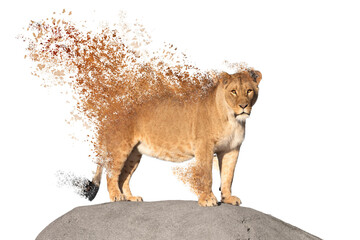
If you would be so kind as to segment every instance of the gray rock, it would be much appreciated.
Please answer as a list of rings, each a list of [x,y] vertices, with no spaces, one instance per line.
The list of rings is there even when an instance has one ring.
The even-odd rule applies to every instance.
[[[300,240],[319,240],[320,238],[314,236],[284,222],[271,216],[249,208],[233,206],[227,204],[223,204],[217,207],[200,207],[195,201],[164,201],[160,202],[120,202],[80,207],[76,208],[57,219],[49,225],[38,235],[37,240],[65,240],[69,239],[86,240],[97,240],[134,239],[138,240],[147,239],[204,239],[209,240],[213,239],[236,240],[291,240],[295,239]]]

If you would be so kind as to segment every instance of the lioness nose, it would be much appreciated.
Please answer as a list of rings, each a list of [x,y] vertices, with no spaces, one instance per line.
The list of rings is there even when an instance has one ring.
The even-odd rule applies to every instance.
[[[239,106],[244,109],[249,105],[247,104],[240,104]]]

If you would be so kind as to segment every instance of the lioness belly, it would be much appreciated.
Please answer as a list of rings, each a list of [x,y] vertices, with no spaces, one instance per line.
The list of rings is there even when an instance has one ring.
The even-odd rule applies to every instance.
[[[189,160],[194,157],[194,155],[190,153],[191,152],[187,149],[182,148],[184,147],[177,147],[165,148],[164,146],[160,146],[148,144],[143,142],[141,142],[137,147],[138,151],[142,154],[143,154],[156,158],[167,161],[176,162],[182,162],[188,160]]]

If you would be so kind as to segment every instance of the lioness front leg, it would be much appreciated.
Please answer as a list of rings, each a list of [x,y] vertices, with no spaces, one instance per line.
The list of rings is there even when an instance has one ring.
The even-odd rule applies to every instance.
[[[235,167],[236,165],[239,153],[239,148],[236,149],[226,153],[219,153],[218,155],[219,163],[221,178],[221,190],[222,202],[234,205],[238,205],[237,206],[241,204],[241,200],[237,197],[231,195],[231,187],[233,179]]]
[[[198,204],[201,206],[217,206],[217,200],[212,191],[212,170],[213,154],[211,146],[201,145],[196,150],[195,157],[198,165],[196,173],[193,173],[197,179],[199,183],[199,195]]]

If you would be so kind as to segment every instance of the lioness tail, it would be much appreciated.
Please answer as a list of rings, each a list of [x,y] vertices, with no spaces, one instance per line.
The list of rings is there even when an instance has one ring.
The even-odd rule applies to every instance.
[[[98,164],[96,172],[91,182],[89,179],[83,186],[82,193],[82,195],[90,201],[91,201],[95,198],[100,186],[101,176],[102,176],[103,168],[100,164],[99,166]]]

